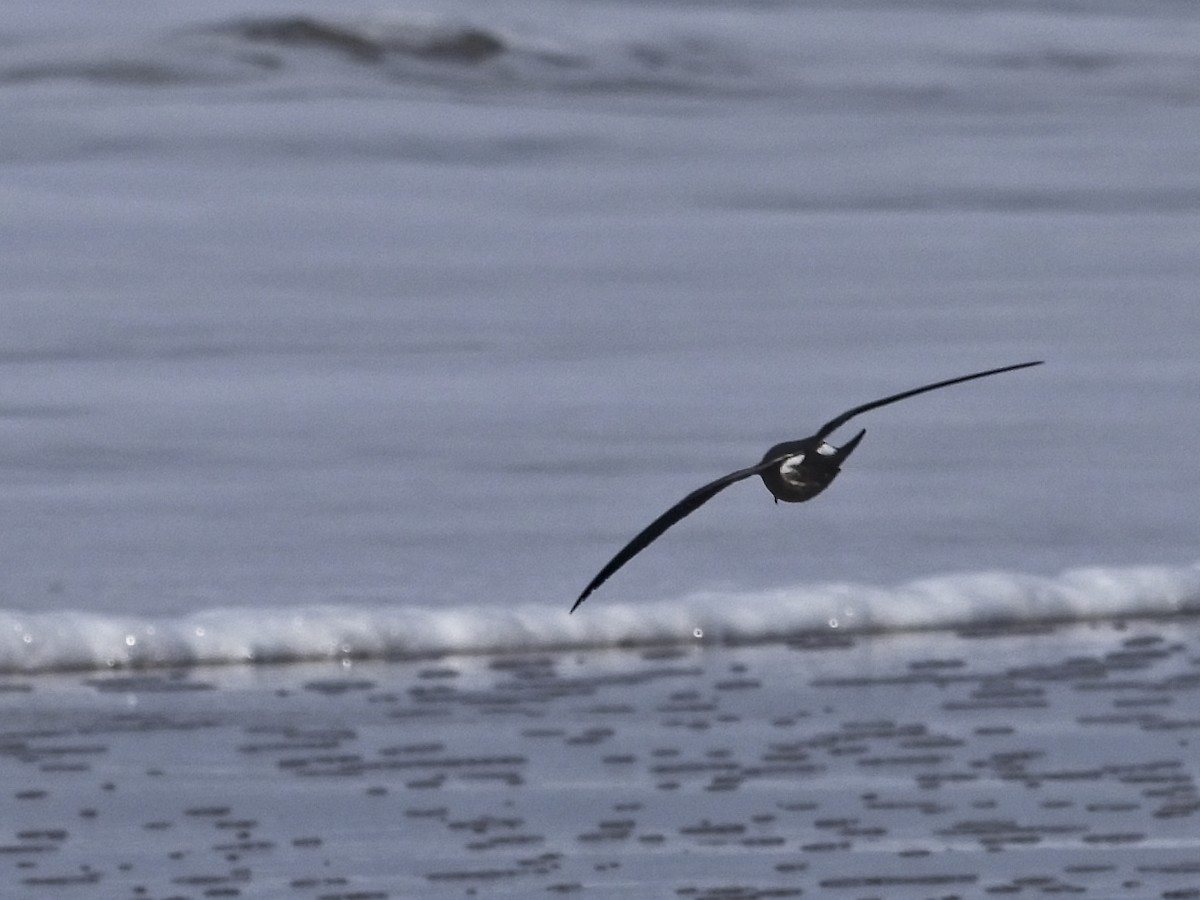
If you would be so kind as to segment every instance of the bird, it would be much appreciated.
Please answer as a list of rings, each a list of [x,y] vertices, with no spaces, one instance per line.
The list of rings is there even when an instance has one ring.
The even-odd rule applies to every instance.
[[[691,492],[643,529],[610,560],[587,585],[571,607],[571,614],[602,584],[673,525],[733,484],[757,475],[777,502],[800,503],[816,497],[830,485],[866,433],[864,428],[839,448],[828,443],[826,438],[851,419],[865,412],[924,393],[981,378],[1040,365],[1044,362],[1039,360],[990,369],[929,384],[895,394],[851,408],[830,420],[810,437],[778,443],[769,448],[758,463],[732,472]]]

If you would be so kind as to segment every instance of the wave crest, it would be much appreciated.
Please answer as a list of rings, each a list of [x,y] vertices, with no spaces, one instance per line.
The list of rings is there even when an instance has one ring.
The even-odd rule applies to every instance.
[[[405,659],[456,654],[547,651],[574,648],[635,647],[703,641],[742,642],[795,639],[802,636],[1079,621],[1113,617],[1157,617],[1200,613],[1200,566],[1075,569],[1054,577],[998,572],[964,573],[927,578],[890,588],[841,583],[806,586],[751,593],[711,592],[676,600],[636,604],[599,601],[569,616],[565,608],[530,604],[515,608],[459,607],[455,608],[322,606],[299,609],[263,608],[206,610],[180,619],[104,615],[81,611],[30,613],[0,610],[0,671],[28,673],[49,671],[267,663],[347,659]]]
[[[306,47],[338,53],[362,61],[374,62],[383,60],[390,54],[410,55],[422,58],[473,63],[498,55],[506,49],[506,42],[497,34],[476,26],[451,24],[411,24],[382,33],[373,30],[335,23],[305,16],[246,19],[216,29],[252,43],[265,43],[283,46]]]

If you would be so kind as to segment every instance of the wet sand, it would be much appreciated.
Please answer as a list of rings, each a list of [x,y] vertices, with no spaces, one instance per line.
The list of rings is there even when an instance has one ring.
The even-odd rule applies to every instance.
[[[443,658],[423,661],[0,677],[0,896],[16,898],[304,898],[320,900],[486,896],[684,897],[706,900],[806,896],[842,898],[941,898],[993,896],[1200,897],[1200,621],[1182,620],[874,636],[828,633],[788,643],[739,647],[696,645],[662,650]]]

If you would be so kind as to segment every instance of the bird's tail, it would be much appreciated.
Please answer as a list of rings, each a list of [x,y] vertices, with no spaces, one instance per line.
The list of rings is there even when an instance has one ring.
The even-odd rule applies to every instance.
[[[867,431],[863,428],[855,437],[840,447],[834,455],[834,460],[840,467],[861,441]]]

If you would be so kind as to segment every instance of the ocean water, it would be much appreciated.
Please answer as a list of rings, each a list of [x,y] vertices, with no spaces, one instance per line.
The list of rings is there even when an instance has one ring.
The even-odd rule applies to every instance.
[[[503,0],[494,3],[16,2],[0,16],[0,668],[27,670],[153,663],[404,655],[490,649],[766,637],[810,628],[917,628],[984,620],[1182,614],[1200,604],[1194,447],[1200,428],[1200,11],[1191,3],[962,2],[720,3]],[[728,489],[613,577],[571,618],[565,612],[594,572],[640,528],[697,485],[755,461],[771,443],[806,435],[844,408],[931,381],[1034,358],[1047,365],[929,394],[862,417],[868,435],[835,485],[810,505],[774,505],[757,480]]]

